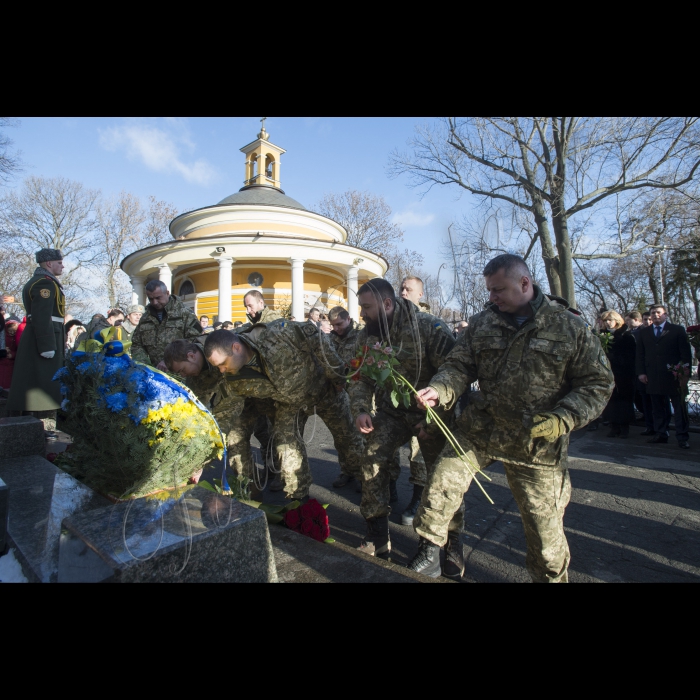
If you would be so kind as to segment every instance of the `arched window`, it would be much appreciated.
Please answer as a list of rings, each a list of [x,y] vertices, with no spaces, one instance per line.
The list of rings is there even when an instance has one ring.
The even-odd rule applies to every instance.
[[[179,297],[183,297],[190,294],[193,294],[195,291],[193,283],[189,280],[185,280],[181,285],[179,291]]]

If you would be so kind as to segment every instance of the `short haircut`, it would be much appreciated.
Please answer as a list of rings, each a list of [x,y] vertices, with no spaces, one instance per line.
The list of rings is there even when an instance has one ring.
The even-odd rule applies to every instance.
[[[214,329],[220,328],[222,326],[222,322],[217,321],[217,322],[214,323],[213,326]]]
[[[92,315],[92,320],[105,319],[104,315],[99,313]]]
[[[194,343],[184,339],[180,339],[173,341],[165,348],[163,361],[170,371],[171,370],[174,362],[183,362],[187,360],[188,353],[196,352],[200,348]]]
[[[207,315],[203,315],[201,316],[200,317],[200,321],[204,319],[210,320],[208,316]]]
[[[632,311],[627,314],[627,317],[633,320],[637,321],[641,321],[642,319],[642,314],[638,311]]]
[[[529,269],[523,258],[517,255],[511,254],[501,254],[488,262],[483,271],[483,276],[488,277],[496,274],[499,270],[503,269],[506,275],[510,277],[519,276],[525,276],[532,279]]]
[[[651,314],[650,311],[646,311],[642,313],[642,318],[646,317],[650,317]]]
[[[312,313],[318,312],[320,316],[320,309],[315,307],[314,307],[309,310],[308,315],[310,317]]]
[[[234,328],[238,328],[242,326],[244,324],[240,321],[237,321],[233,323]]]
[[[390,299],[395,306],[396,302],[396,294],[392,285],[386,280],[382,278],[373,278],[361,286],[358,290],[358,295],[368,293],[372,293],[381,300]]]
[[[119,316],[124,315],[123,311],[119,309],[113,309],[108,312],[108,314],[107,318],[111,318]]]
[[[230,321],[226,321],[222,323],[222,327],[225,331],[226,330],[233,328],[233,323]]]
[[[602,313],[600,318],[604,321],[610,319],[614,320],[616,324],[616,328],[619,328],[625,324],[623,317],[617,312],[613,310],[609,310]]]
[[[667,310],[666,307],[662,304],[654,304],[649,307],[649,315],[653,310],[658,309],[662,309],[666,314]]]
[[[167,287],[163,281],[159,280],[150,280],[145,286],[145,290],[146,292],[167,291]]]
[[[232,344],[240,341],[239,335],[232,331],[219,329],[208,334],[204,346],[204,356],[208,359],[215,350],[228,356],[233,355]]]
[[[331,308],[328,314],[328,318],[330,321],[334,321],[339,318],[345,320],[349,318],[349,312],[341,306],[336,306]]]
[[[421,278],[420,278],[416,276],[407,276],[402,280],[401,284],[403,285],[403,283],[409,280],[417,281],[420,285],[421,291],[425,290],[424,289],[424,284]]]
[[[259,291],[254,289],[247,292],[244,296],[244,298],[243,296],[244,302],[246,297],[250,296],[254,298],[264,302],[264,298],[262,293]]]

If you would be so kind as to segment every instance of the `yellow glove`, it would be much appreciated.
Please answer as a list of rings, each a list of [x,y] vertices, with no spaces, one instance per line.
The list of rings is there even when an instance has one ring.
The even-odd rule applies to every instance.
[[[566,433],[566,429],[562,420],[558,415],[550,413],[538,414],[533,417],[533,424],[530,430],[530,436],[533,438],[543,438],[549,442],[553,442]]]

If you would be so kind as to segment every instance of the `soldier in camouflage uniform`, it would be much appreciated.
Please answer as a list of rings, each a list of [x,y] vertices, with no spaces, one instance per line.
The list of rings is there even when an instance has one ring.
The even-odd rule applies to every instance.
[[[390,555],[388,517],[391,511],[389,500],[390,465],[396,449],[409,440],[425,417],[412,398],[409,409],[402,405],[394,408],[388,390],[378,387],[364,375],[356,374],[349,384],[348,391],[357,428],[366,436],[366,449],[363,467],[363,481],[361,513],[367,522],[367,534],[359,549],[369,554],[386,558]],[[425,388],[454,345],[452,334],[440,319],[430,314],[419,312],[414,304],[395,297],[395,293],[388,281],[376,278],[363,285],[358,291],[358,298],[366,325],[359,333],[358,342],[359,347],[386,340],[390,343],[400,364],[395,369],[417,389]],[[429,471],[446,440],[440,433],[428,440],[424,432],[417,437]],[[371,416],[372,402],[376,391],[376,415]]]
[[[179,339],[193,339],[202,334],[202,328],[195,314],[174,295],[170,294],[165,284],[158,280],[149,281],[145,288],[149,301],[145,311],[132,335],[131,357],[136,361],[151,365],[163,370],[167,369],[163,359],[165,349],[170,342]]]
[[[303,436],[303,428],[307,416],[317,414],[325,423],[333,437],[339,460],[349,466],[357,476],[360,472],[363,446],[361,436],[354,430],[347,393],[335,386],[344,375],[344,364],[327,339],[314,324],[279,321],[266,326],[257,325],[239,333],[221,330],[208,335],[205,344],[205,355],[208,361],[226,375],[228,391],[239,396],[273,400],[275,411],[272,440],[280,466],[285,494],[290,499],[307,499],[311,477]]]
[[[257,474],[250,446],[250,440],[259,418],[268,415],[274,416],[275,408],[272,399],[243,398],[229,391],[229,386],[219,370],[208,362],[204,355],[204,344],[207,333],[194,341],[178,340],[174,341],[167,346],[164,355],[164,361],[169,370],[182,376],[186,384],[213,414],[222,431],[226,435],[229,463],[236,473],[247,477],[252,481],[251,496],[256,500],[262,500],[261,476]],[[266,443],[261,443],[264,453]]]
[[[522,517],[527,544],[526,566],[534,582],[566,582],[570,556],[562,521],[571,490],[567,461],[569,433],[586,425],[602,412],[614,388],[609,364],[597,338],[589,332],[583,320],[569,311],[566,301],[544,295],[533,282],[525,262],[518,256],[505,254],[490,261],[483,272],[491,300],[486,309],[473,317],[439,372],[419,394],[422,405],[452,407],[467,386],[478,379],[480,391],[472,394],[465,410],[457,420],[455,436],[473,462],[484,468],[494,461],[503,461],[508,481]],[[442,452],[427,485],[413,525],[420,536],[420,547],[408,567],[434,577],[440,577],[440,546],[447,544],[444,574],[458,579],[464,571],[461,537],[463,496],[471,481],[471,474],[449,445]]]

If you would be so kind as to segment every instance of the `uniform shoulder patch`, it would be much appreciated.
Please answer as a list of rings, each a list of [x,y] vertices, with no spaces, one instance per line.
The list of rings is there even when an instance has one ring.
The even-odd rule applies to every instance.
[[[46,289],[41,289],[40,292],[40,296],[43,298],[49,298],[50,296],[50,290]]]

